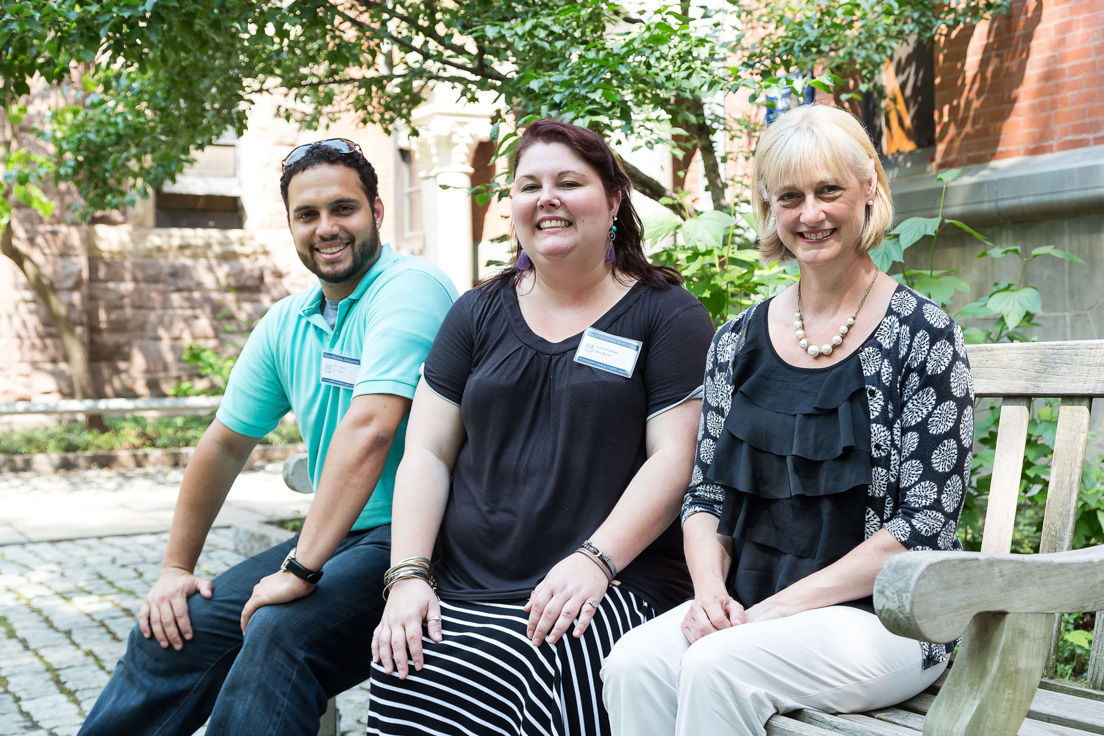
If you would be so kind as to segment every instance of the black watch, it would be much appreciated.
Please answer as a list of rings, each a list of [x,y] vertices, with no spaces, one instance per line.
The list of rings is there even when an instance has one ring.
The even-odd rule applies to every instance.
[[[311,584],[317,584],[321,579],[323,575],[323,571],[312,571],[304,566],[295,559],[296,548],[293,547],[289,552],[283,561],[280,567],[280,571],[290,573]]]

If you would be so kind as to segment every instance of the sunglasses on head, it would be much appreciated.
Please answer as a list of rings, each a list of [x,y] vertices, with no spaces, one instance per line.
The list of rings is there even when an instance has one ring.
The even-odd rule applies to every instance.
[[[306,155],[308,151],[317,146],[322,146],[336,151],[341,154],[355,154],[363,156],[361,148],[358,144],[350,140],[342,138],[332,138],[301,145],[293,149],[282,161],[282,169],[289,167]]]

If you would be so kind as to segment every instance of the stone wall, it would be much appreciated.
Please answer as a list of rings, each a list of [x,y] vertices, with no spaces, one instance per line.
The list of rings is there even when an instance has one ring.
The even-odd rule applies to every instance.
[[[249,129],[235,144],[236,177],[244,219],[243,229],[154,228],[153,203],[141,200],[125,213],[105,213],[92,226],[66,223],[63,205],[48,222],[23,207],[17,210],[14,235],[54,283],[88,349],[96,392],[103,398],[163,396],[180,381],[196,378],[195,371],[181,359],[188,344],[231,351],[243,342],[254,324],[277,299],[316,283],[296,257],[279,191],[280,161],[294,145],[330,137],[348,137],[360,143],[367,157],[376,165],[385,212],[391,212],[393,143],[379,128],[364,128],[350,120],[321,131],[300,131],[275,115],[276,100],[263,99],[252,109]],[[0,257],[0,402],[51,401],[74,397],[72,380],[58,336],[26,279],[8,259]],[[386,218],[380,235],[386,243],[394,230]],[[56,197],[64,206],[64,192]]]

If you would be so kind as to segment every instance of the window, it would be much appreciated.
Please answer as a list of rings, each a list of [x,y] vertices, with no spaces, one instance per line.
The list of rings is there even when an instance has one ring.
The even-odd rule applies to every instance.
[[[154,226],[158,228],[190,228],[241,229],[245,221],[240,199],[240,186],[237,174],[237,135],[232,131],[227,131],[210,146],[193,154],[195,161],[173,182],[165,185],[154,197]]]
[[[862,115],[867,124],[876,147],[885,155],[902,154],[935,145],[935,110],[934,55],[931,47],[920,43],[903,43],[887,61],[881,76],[886,95],[884,100],[877,99],[872,95],[865,95],[862,102]]]

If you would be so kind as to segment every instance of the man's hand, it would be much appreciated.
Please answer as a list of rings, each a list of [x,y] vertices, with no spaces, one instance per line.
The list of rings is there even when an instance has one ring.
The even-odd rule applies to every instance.
[[[196,576],[186,570],[171,567],[164,569],[154,586],[144,599],[138,615],[139,628],[145,638],[155,637],[162,648],[172,647],[178,651],[182,650],[184,641],[191,639],[193,634],[188,614],[187,598],[197,592],[208,600],[213,596],[213,586],[210,581]]]
[[[251,616],[263,606],[272,605],[291,602],[307,595],[315,589],[316,585],[307,582],[288,572],[279,571],[262,578],[254,588],[251,596],[243,609],[241,617],[241,629],[244,635]]]

